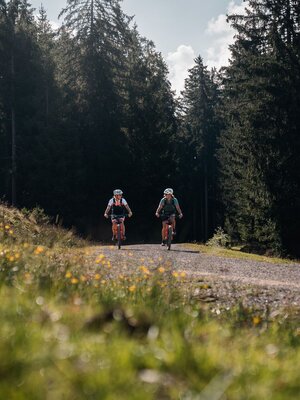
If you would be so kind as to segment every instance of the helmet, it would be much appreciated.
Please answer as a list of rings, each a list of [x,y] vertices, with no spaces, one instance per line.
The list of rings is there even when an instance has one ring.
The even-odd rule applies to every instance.
[[[164,194],[169,194],[173,195],[173,189],[172,188],[168,188],[164,190]]]
[[[113,195],[122,195],[123,194],[122,190],[118,189],[116,189],[113,191]]]

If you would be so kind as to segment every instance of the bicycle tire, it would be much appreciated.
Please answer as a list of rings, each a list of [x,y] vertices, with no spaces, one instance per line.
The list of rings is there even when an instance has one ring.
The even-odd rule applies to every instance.
[[[171,248],[172,238],[172,234],[173,228],[172,230],[172,225],[170,225],[168,226],[167,241],[167,247],[169,251]]]
[[[119,250],[121,247],[121,228],[119,223],[117,226],[117,244]]]

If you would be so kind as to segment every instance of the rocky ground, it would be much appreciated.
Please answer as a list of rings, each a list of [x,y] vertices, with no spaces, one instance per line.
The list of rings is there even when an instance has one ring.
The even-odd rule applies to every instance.
[[[188,245],[180,244],[172,244],[171,252],[157,244],[127,245],[119,250],[112,246],[93,247],[93,256],[102,253],[110,259],[113,266],[112,273],[123,273],[127,274],[144,264],[149,270],[167,265],[172,271],[185,272],[186,276],[185,281],[190,295],[201,302],[206,303],[215,308],[222,307],[231,307],[240,303],[247,307],[275,310],[281,308],[300,308],[300,263],[277,263],[265,261],[257,261],[240,258],[232,258],[209,255],[197,250],[191,249]]]

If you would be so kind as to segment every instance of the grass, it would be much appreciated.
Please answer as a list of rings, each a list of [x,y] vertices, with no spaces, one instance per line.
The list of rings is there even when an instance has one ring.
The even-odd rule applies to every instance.
[[[183,399],[187,400],[210,399],[295,399],[300,391],[300,375],[298,367],[300,359],[300,331],[298,310],[294,309],[267,313],[245,308],[241,305],[212,312],[208,306],[201,304],[184,289],[185,273],[174,272],[169,264],[149,267],[144,264],[127,274],[122,274],[105,253],[94,252],[92,247],[82,247],[82,241],[74,239],[70,243],[66,238],[67,233],[56,228],[51,240],[46,238],[51,227],[34,224],[28,228],[25,242],[10,221],[10,228],[4,220],[0,250],[0,353],[0,398],[13,400],[34,399],[38,400],[121,399]],[[19,217],[26,225],[28,216],[23,215]],[[37,225],[40,231],[39,235],[34,234]]]
[[[213,246],[208,246],[204,244],[192,243],[187,243],[189,244],[184,244],[184,246],[196,251],[200,251],[201,253],[211,255],[228,258],[244,259],[248,260],[266,262],[271,263],[290,264],[295,262],[295,260],[285,258],[265,256],[251,253],[246,253],[241,251],[239,247],[233,247],[229,249],[223,247]],[[299,260],[296,261],[299,262]]]

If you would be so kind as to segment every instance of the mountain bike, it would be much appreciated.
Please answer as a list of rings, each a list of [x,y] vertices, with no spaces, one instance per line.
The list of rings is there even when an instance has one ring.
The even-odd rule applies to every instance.
[[[123,227],[122,220],[127,215],[121,215],[115,216],[116,215],[112,216],[112,219],[116,221],[116,229],[114,229],[114,233],[113,234],[116,241],[116,244],[119,250],[121,248],[122,242],[124,239]],[[113,227],[115,225],[114,223]]]
[[[173,237],[173,230],[172,216],[168,216],[168,218],[164,220],[166,221],[164,225],[164,233],[163,237],[164,237],[166,241],[167,249],[170,250],[171,248],[172,241]],[[176,218],[174,215],[173,217]]]

